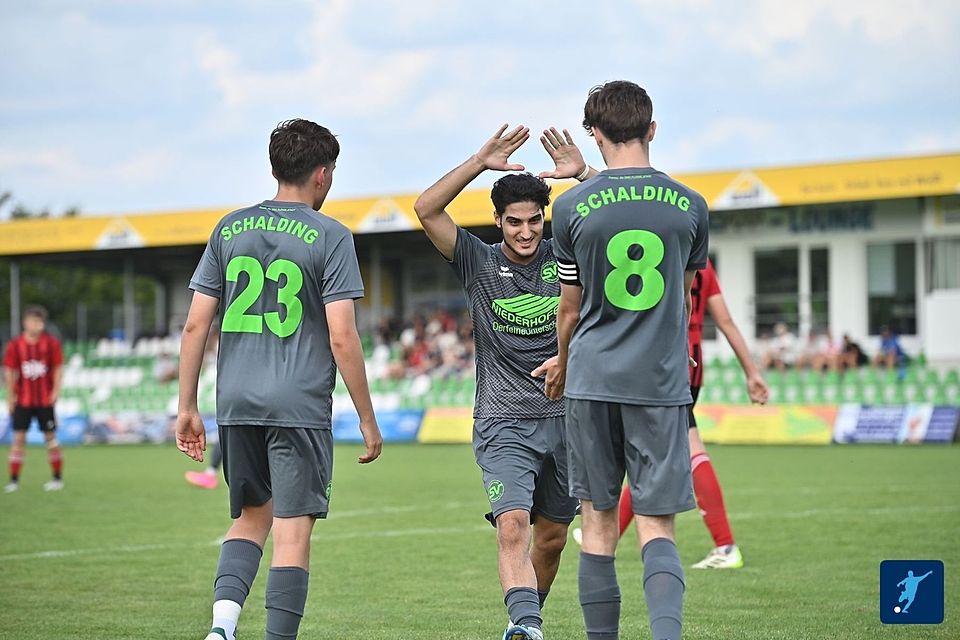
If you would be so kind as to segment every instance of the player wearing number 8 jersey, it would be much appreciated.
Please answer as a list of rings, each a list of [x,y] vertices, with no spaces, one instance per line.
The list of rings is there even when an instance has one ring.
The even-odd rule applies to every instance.
[[[233,640],[238,617],[258,568],[266,537],[273,531],[273,555],[266,588],[266,639],[295,638],[306,602],[310,535],[316,519],[326,517],[331,488],[333,443],[331,431],[332,393],[338,366],[359,414],[366,450],[358,462],[370,462],[380,455],[381,439],[372,408],[355,321],[354,300],[364,294],[352,236],[344,225],[318,212],[330,188],[339,145],[329,130],[307,120],[292,120],[279,125],[270,137],[270,161],[279,186],[276,198],[230,213],[217,224],[189,286],[195,293],[182,338],[180,368],[180,404],[176,430],[178,449],[201,462],[205,445],[204,428],[197,410],[197,384],[206,338],[219,306],[222,312],[217,383],[217,419],[233,522],[221,549],[215,584],[212,628],[206,640]]]
[[[572,495],[581,499],[583,515],[583,541],[579,575],[580,597],[588,639],[618,637],[620,598],[613,557],[618,538],[617,502],[625,472],[631,489],[644,561],[644,588],[654,640],[680,638],[684,577],[674,540],[674,514],[694,508],[687,434],[687,407],[691,402],[688,377],[687,322],[691,282],[697,270],[707,266],[708,208],[700,195],[649,165],[649,144],[655,135],[651,101],[642,87],[620,80],[592,89],[584,108],[584,127],[594,136],[608,168],[598,174],[589,169],[579,174],[587,180],[558,197],[553,209],[553,232],[562,288],[558,319],[558,360],[547,373],[547,395],[566,395],[568,446]],[[562,154],[563,141],[546,131],[544,144],[554,157]]]

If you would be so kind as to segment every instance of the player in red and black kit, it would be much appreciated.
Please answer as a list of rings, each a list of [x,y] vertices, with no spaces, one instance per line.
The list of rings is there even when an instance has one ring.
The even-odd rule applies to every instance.
[[[742,554],[736,544],[728,521],[720,485],[699,433],[693,410],[703,381],[702,331],[705,312],[709,311],[719,330],[724,334],[734,351],[746,376],[749,396],[752,402],[763,404],[768,400],[769,390],[753,360],[743,337],[733,320],[725,303],[712,262],[708,261],[706,269],[698,271],[691,288],[692,309],[688,330],[688,340],[691,358],[699,366],[691,366],[689,371],[693,401],[689,408],[689,439],[694,492],[699,509],[714,541],[715,547],[704,560],[694,564],[692,568],[739,568],[743,566]],[[620,530],[621,536],[634,518],[629,489],[625,486],[620,499]]]
[[[54,408],[61,387],[63,356],[60,342],[45,331],[47,312],[43,307],[31,306],[23,312],[23,333],[12,340],[7,346],[3,363],[8,391],[9,410],[12,417],[14,437],[9,456],[10,481],[5,487],[5,492],[17,491],[19,484],[19,476],[22,465],[27,431],[32,420],[35,416],[45,437],[53,478],[43,486],[46,491],[62,490],[62,453],[56,438],[56,424]]]

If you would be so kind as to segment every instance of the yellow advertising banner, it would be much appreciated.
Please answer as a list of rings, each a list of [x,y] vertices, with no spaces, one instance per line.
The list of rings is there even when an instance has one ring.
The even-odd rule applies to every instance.
[[[779,405],[758,406],[697,404],[695,411],[699,430],[704,443],[717,444],[829,444],[832,439],[833,427],[837,412],[837,406]]]
[[[749,169],[736,171],[675,174],[675,178],[700,192],[713,210],[727,210],[947,195],[960,193],[960,154],[941,155],[777,168]],[[126,248],[201,245],[207,241],[216,224],[232,208],[219,208],[171,212],[14,221],[0,224],[0,255],[22,255]],[[387,233],[421,228],[413,208],[417,194],[369,198],[331,199],[323,208],[323,212],[341,221],[356,233]],[[449,207],[450,213],[460,225],[469,227],[493,225],[493,213],[488,188],[465,191]],[[569,180],[552,184],[554,198],[577,183]]]
[[[444,408],[431,408],[426,411],[417,437],[418,442],[425,443],[472,443],[473,420],[472,413],[472,407],[446,407]]]

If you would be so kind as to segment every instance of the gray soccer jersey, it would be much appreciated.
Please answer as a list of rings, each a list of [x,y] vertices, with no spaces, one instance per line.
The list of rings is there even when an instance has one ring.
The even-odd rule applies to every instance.
[[[579,322],[570,341],[565,395],[570,398],[658,406],[676,406],[690,404],[683,272],[706,267],[708,247],[708,209],[702,196],[651,167],[606,170],[558,197],[553,208],[554,246],[562,282],[584,286]]]
[[[230,213],[217,224],[189,286],[193,290],[221,299],[221,330],[218,363],[217,398],[217,420],[220,425],[259,425],[330,429],[336,368],[331,349],[324,305],[335,301],[363,297],[363,287],[352,235],[343,224],[298,203],[269,201]]]
[[[530,372],[556,353],[556,312],[559,299],[559,278],[551,240],[541,241],[538,257],[529,264],[521,265],[507,259],[499,244],[489,245],[461,227],[458,231],[452,266],[464,286],[470,307],[476,347],[477,383],[474,418],[502,417],[521,418],[555,417],[564,415],[563,401],[552,401],[545,397],[543,380],[531,377]]]

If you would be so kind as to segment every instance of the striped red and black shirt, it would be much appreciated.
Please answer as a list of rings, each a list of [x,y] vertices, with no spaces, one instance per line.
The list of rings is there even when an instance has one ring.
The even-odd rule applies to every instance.
[[[44,332],[36,342],[29,342],[23,334],[15,338],[7,345],[3,362],[4,367],[17,372],[17,380],[15,384],[16,401],[18,406],[32,408],[52,406],[51,394],[54,382],[54,371],[63,364],[62,349],[59,340]]]
[[[702,386],[704,367],[702,355],[702,336],[703,324],[709,298],[722,292],[711,260],[708,260],[707,267],[698,271],[695,276],[691,289],[692,309],[688,330],[688,339],[691,357],[698,363],[698,367],[690,367],[690,376],[691,386],[698,387]]]

